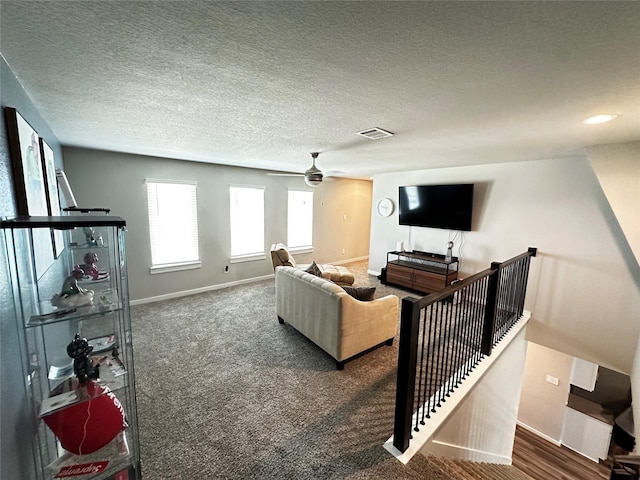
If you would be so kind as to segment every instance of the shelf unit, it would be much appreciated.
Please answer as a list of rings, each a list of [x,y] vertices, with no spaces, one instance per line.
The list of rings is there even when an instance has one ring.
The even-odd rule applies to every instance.
[[[451,260],[446,260],[444,255],[427,252],[414,251],[410,252],[391,251],[387,253],[386,276],[386,283],[401,286],[424,293],[433,293],[445,288],[458,278],[458,269],[459,265],[458,258],[453,256]]]
[[[20,342],[20,348],[26,387],[25,417],[30,425],[29,436],[33,442],[34,462],[38,480],[68,477],[81,480],[132,480],[141,479],[137,414],[125,243],[126,223],[121,217],[84,215],[55,217],[17,217],[0,221]],[[95,374],[82,384],[74,373],[74,360],[66,351],[76,335],[87,340],[92,350],[83,359]],[[57,253],[53,247],[54,230],[63,233],[63,250]],[[64,294],[77,287],[73,294]]]

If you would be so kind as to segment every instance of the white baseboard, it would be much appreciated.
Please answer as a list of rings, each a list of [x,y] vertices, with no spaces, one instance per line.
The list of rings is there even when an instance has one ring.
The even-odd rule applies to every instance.
[[[482,462],[495,464],[510,465],[512,464],[512,459],[511,457],[461,446],[452,444],[450,443],[433,440],[430,445],[424,448],[431,454],[475,462]]]
[[[167,294],[139,299],[130,301],[131,306],[157,302],[206,292],[259,281],[274,277],[274,274],[270,274],[263,276],[257,277],[220,284],[212,285],[189,290],[174,292]],[[364,256],[336,262],[331,262],[331,264],[336,265],[346,264],[358,261],[367,260],[369,256]]]
[[[370,257],[368,255],[366,256],[358,257],[345,260],[330,262],[328,263],[335,265],[341,265],[350,263],[358,261],[366,260]]]
[[[561,446],[562,445],[561,441],[554,439],[530,426],[521,422],[521,421],[517,420],[516,423],[519,426],[544,439],[552,443],[557,446]]]
[[[271,274],[262,276],[220,284],[203,287],[156,296],[129,301],[132,306],[162,301],[202,293],[250,283],[256,282],[274,277],[274,274]]]

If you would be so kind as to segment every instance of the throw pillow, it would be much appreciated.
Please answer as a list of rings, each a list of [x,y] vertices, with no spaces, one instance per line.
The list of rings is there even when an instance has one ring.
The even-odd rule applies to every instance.
[[[374,298],[374,294],[377,287],[363,287],[343,286],[342,288],[350,295],[356,299],[362,301],[372,301]]]
[[[295,261],[285,246],[279,243],[274,251],[281,265],[285,266],[296,267]]]
[[[321,277],[322,277],[322,272],[314,260],[306,270],[305,268],[305,272],[310,273],[316,276]]]

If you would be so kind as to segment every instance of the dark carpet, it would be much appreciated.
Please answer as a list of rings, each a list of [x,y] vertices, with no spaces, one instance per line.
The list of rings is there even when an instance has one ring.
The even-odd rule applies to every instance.
[[[382,446],[392,433],[397,359],[397,339],[393,346],[384,346],[346,364],[344,371],[336,371],[334,360],[288,325],[279,325],[275,315],[275,292],[273,279],[167,301],[132,307],[132,318],[143,479],[274,479],[329,478],[441,479],[450,478],[419,455],[406,466],[394,459]],[[366,261],[347,265],[356,275],[356,285],[377,285],[377,298],[393,291],[402,298],[406,292],[381,285],[376,278],[366,274]]]

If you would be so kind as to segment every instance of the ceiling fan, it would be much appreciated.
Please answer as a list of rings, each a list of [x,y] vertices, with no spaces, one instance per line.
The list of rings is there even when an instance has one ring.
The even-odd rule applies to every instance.
[[[304,178],[306,184],[310,186],[314,187],[318,185],[322,182],[323,178],[323,173],[316,167],[315,162],[320,152],[311,152],[312,160],[312,166],[305,171]]]
[[[312,166],[303,173],[305,174],[291,173],[268,173],[268,175],[277,176],[304,176],[305,183],[311,187],[315,187],[322,183],[323,179],[323,174],[321,170],[317,168],[315,163],[318,156],[320,152],[311,152],[312,162]]]

